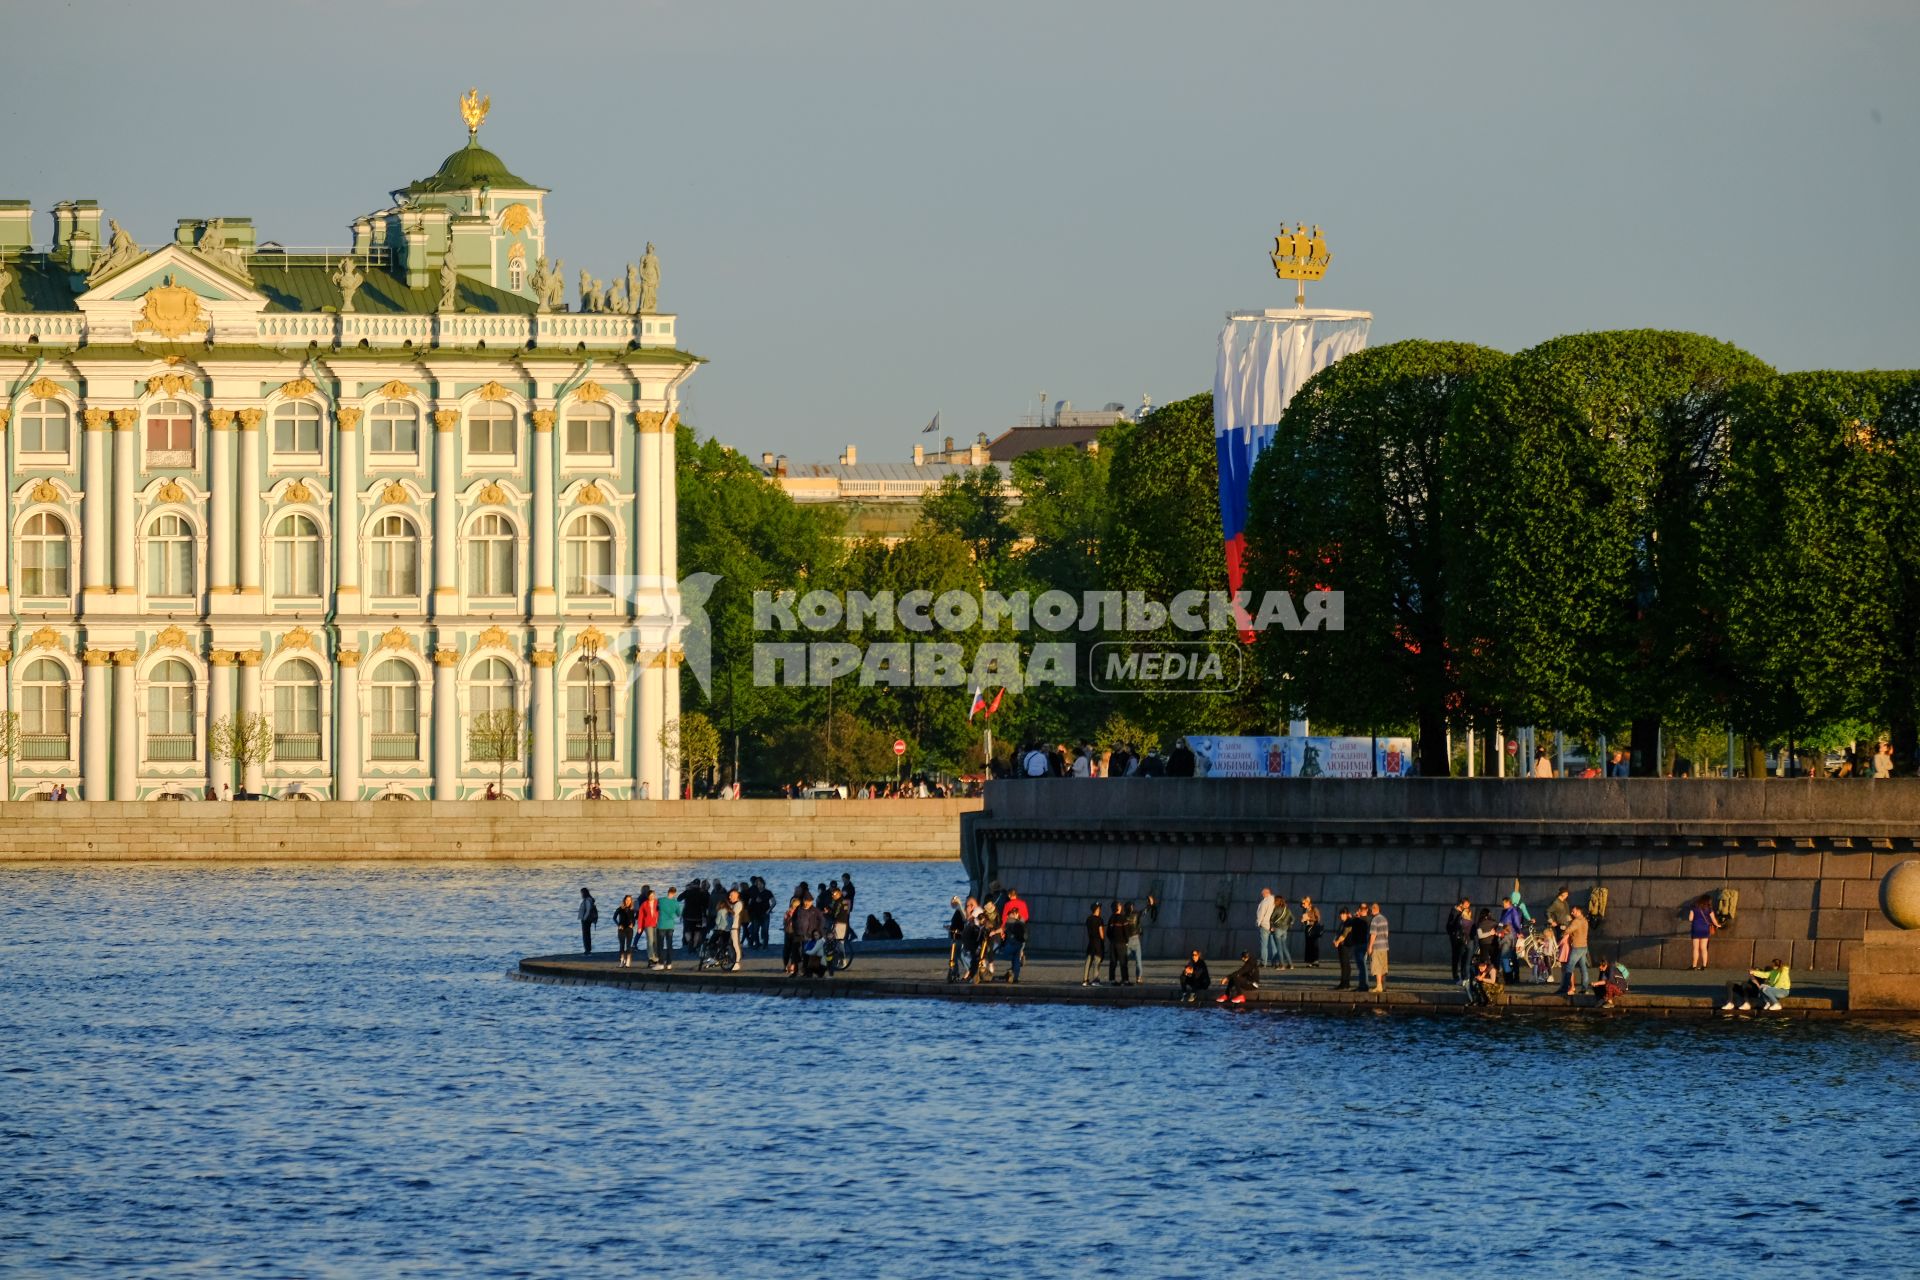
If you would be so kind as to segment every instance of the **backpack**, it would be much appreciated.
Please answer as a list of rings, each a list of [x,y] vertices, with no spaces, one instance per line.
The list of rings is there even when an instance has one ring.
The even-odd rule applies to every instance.
[[[1587,903],[1587,914],[1590,920],[1596,922],[1606,917],[1609,901],[1609,890],[1604,886],[1595,884],[1590,891]]]
[[[1738,891],[1730,886],[1720,888],[1716,897],[1714,912],[1722,923],[1730,923],[1736,916],[1739,896]]]
[[[587,923],[590,925],[597,925],[599,918],[599,914],[597,905],[597,901],[590,900],[590,905],[587,917]]]

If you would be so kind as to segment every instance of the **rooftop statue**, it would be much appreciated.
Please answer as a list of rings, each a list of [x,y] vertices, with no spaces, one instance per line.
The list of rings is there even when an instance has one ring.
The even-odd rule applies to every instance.
[[[142,255],[140,247],[116,220],[109,218],[111,237],[107,251],[96,259],[87,275],[87,285],[92,285]]]
[[[659,262],[652,243],[648,242],[640,267],[641,286],[638,309],[641,314],[654,314],[657,309],[657,297],[660,280]]]
[[[444,312],[455,310],[458,279],[458,272],[450,258],[444,258],[439,274],[440,297],[437,309]]]
[[[548,290],[550,279],[547,259],[542,255],[536,259],[528,283],[534,298],[537,313],[545,313],[549,311]]]
[[[618,314],[625,314],[628,310],[626,286],[624,282],[616,279],[610,287],[607,300],[607,311]]]
[[[359,270],[353,258],[349,256],[343,260],[339,268],[332,274],[331,279],[339,289],[342,297],[340,309],[343,314],[353,312],[355,295],[365,282],[365,277]]]
[[[633,264],[629,264],[626,269],[625,294],[628,304],[625,310],[635,312],[639,311],[640,287],[637,267]]]
[[[564,259],[558,259],[553,262],[548,274],[547,289],[545,304],[545,310],[565,310]]]
[[[199,241],[194,247],[194,251],[231,273],[251,282],[251,278],[244,252],[236,247],[228,245],[223,218],[214,218],[206,223]]]

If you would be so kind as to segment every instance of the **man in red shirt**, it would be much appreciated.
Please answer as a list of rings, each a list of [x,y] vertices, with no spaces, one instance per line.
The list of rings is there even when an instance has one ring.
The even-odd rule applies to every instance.
[[[1029,906],[1018,894],[1016,890],[1010,889],[1002,913],[1003,926],[1006,942],[1011,952],[1011,982],[1018,983],[1022,968],[1030,918]]]

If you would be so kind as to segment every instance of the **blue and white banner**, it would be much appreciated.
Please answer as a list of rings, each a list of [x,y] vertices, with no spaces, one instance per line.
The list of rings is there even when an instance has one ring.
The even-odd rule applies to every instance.
[[[1186,740],[1195,755],[1196,776],[1239,778],[1260,777],[1285,778],[1333,777],[1337,778],[1410,777],[1416,773],[1410,737],[1258,736],[1187,736]]]

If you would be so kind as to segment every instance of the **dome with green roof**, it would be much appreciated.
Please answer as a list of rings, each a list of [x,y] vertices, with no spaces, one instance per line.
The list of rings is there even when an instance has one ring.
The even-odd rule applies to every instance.
[[[477,145],[477,136],[470,136],[468,144],[447,157],[434,175],[414,182],[405,189],[405,194],[442,193],[469,190],[482,187],[540,190],[536,185],[511,173],[497,155]]]

